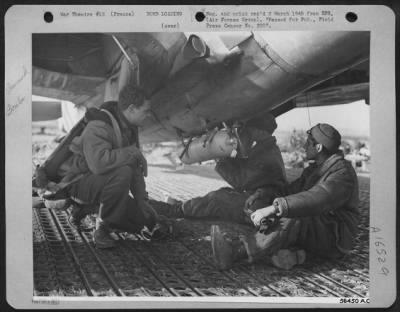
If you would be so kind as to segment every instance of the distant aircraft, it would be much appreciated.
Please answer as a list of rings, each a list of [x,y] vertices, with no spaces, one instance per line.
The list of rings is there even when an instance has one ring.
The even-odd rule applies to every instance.
[[[152,97],[152,116],[148,118],[140,133],[142,142],[183,141],[198,137],[215,128],[228,128],[268,113],[278,116],[296,107],[343,104],[363,99],[369,103],[369,75],[370,33],[363,31],[270,31],[266,32],[224,32],[184,33],[180,32],[140,33],[54,33],[33,35],[32,64],[33,94],[72,102],[77,106],[98,107],[105,101],[117,100],[119,91],[126,84],[139,85]],[[40,106],[33,103],[33,111],[40,117]]]

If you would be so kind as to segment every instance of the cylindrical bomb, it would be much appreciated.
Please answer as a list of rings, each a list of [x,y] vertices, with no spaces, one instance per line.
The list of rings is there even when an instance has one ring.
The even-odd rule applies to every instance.
[[[238,144],[237,137],[225,128],[216,132],[212,137],[208,138],[209,135],[206,134],[198,138],[194,139],[189,144],[185,152],[181,158],[182,163],[187,164],[191,164],[218,158],[227,157],[235,157],[237,152]]]

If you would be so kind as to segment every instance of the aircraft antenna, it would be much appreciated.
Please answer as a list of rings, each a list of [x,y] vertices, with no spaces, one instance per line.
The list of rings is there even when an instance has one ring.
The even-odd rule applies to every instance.
[[[311,122],[310,109],[308,101],[307,94],[306,95],[306,102],[307,112],[309,124],[309,128],[313,127],[312,126]]]
[[[136,64],[134,63],[129,55],[124,48],[120,42],[115,36],[116,35],[112,35],[112,37],[120,49],[121,51],[127,59],[130,64],[137,72],[137,85],[140,86],[139,73],[139,60],[136,55]]]

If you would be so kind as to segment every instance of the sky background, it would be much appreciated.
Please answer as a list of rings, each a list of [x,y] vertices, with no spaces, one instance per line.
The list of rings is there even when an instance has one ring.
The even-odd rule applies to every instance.
[[[302,108],[296,108],[280,116],[278,116],[276,120],[278,125],[277,131],[292,131],[293,129],[300,130],[307,130],[317,123],[328,123],[335,127],[342,135],[351,136],[365,136],[369,137],[370,125],[370,107],[363,101],[359,101],[348,104],[336,105],[318,107]],[[32,100],[55,100],[38,96],[32,96]]]
[[[363,101],[358,101],[349,104],[304,108],[296,108],[282,115],[277,117],[278,131],[292,131],[293,129],[300,130],[307,130],[317,123],[328,123],[335,127],[342,135],[359,136],[369,136],[370,126],[370,107]]]

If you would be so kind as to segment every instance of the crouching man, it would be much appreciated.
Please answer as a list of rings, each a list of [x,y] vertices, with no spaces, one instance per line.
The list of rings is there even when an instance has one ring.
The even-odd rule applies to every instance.
[[[184,202],[172,200],[170,205],[160,203],[153,205],[159,213],[168,217],[217,218],[242,223],[251,223],[250,215],[256,208],[264,207],[271,204],[273,199],[280,194],[287,183],[283,160],[275,138],[272,134],[277,126],[275,119],[271,114],[265,117],[256,119],[245,124],[240,135],[244,146],[248,146],[247,157],[225,158],[217,161],[215,169],[231,187],[226,187],[210,192],[204,196],[196,197]],[[243,209],[246,205],[249,208],[247,212]]]
[[[288,185],[283,195],[275,198],[272,205],[257,210],[251,214],[251,220],[258,229],[267,220],[275,219],[277,222],[269,224],[269,229],[263,232],[259,231],[246,236],[241,236],[239,240],[233,242],[228,242],[217,226],[213,226],[211,231],[212,247],[214,258],[220,269],[229,269],[233,263],[241,258],[248,258],[249,262],[261,260],[271,263],[280,268],[289,269],[295,265],[304,262],[306,252],[324,257],[334,259],[350,252],[354,244],[359,220],[358,203],[358,182],[356,174],[350,163],[344,159],[342,152],[338,149],[341,142],[341,136],[335,128],[327,124],[318,124],[309,130],[305,148],[307,159],[314,162],[304,170],[300,178]]]
[[[118,102],[105,102],[100,109],[92,108],[88,110],[85,117],[89,121],[81,136],[75,138],[71,145],[71,149],[74,153],[68,175],[81,175],[80,179],[69,185],[67,190],[72,199],[81,205],[72,211],[70,223],[75,226],[79,226],[81,220],[88,213],[87,208],[94,204],[99,207],[94,236],[94,241],[97,248],[109,248],[114,247],[116,243],[109,234],[111,229],[119,229],[131,232],[137,232],[145,225],[151,229],[157,221],[157,215],[149,204],[144,178],[147,174],[147,162],[139,149],[138,126],[142,124],[150,111],[150,103],[142,91],[131,86],[125,86],[120,92]]]

